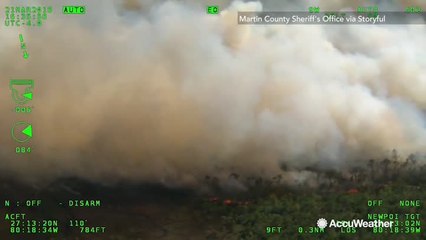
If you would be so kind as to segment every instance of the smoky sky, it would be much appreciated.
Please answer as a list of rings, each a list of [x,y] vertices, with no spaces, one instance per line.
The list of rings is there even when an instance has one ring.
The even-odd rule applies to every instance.
[[[307,1],[222,1],[220,15],[207,15],[204,8],[209,1],[100,1],[31,1],[32,5],[53,6],[54,10],[42,27],[0,27],[0,170],[18,178],[33,181],[50,180],[65,176],[75,176],[102,182],[113,182],[119,180],[159,182],[172,185],[192,185],[205,175],[219,175],[234,172],[247,174],[272,175],[279,173],[280,162],[296,167],[320,164],[326,167],[340,168],[372,158],[382,157],[395,148],[403,154],[424,153],[426,145],[426,29],[424,25],[341,25],[337,26],[305,25],[290,26],[278,25],[237,25],[236,11],[282,10],[307,8]],[[34,100],[28,105],[34,106],[33,113],[24,115],[11,112],[14,106],[8,87],[9,79],[30,78],[35,80]],[[30,143],[34,151],[25,157],[14,153],[17,144],[10,137],[10,129],[14,122],[22,120],[32,122],[35,134]],[[87,5],[86,15],[62,15],[61,6],[66,5]],[[337,0],[318,2],[322,9],[341,9],[355,7]],[[18,34],[23,34],[30,56],[29,60],[23,60]],[[378,7],[404,9],[406,1],[395,1],[391,4],[380,1]],[[5,5],[26,5],[28,1],[2,1],[2,20]]]

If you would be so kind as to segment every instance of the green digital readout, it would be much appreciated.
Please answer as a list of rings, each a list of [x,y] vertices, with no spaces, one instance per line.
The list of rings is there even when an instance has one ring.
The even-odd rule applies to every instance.
[[[49,14],[53,12],[52,6],[5,6],[5,18],[4,25],[7,27],[25,27],[23,26],[31,27],[38,26],[38,27],[42,26],[47,19]]]
[[[64,6],[63,9],[63,14],[85,14],[86,12],[86,7],[84,6]]]

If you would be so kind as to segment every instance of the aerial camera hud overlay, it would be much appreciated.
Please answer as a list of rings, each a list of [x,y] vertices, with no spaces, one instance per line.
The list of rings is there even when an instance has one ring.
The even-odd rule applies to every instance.
[[[0,239],[73,240],[278,240],[321,239],[380,240],[425,239],[426,157],[426,34],[425,0],[370,1],[316,0],[225,1],[202,0],[33,0],[2,0],[0,4],[1,25],[0,30]]]

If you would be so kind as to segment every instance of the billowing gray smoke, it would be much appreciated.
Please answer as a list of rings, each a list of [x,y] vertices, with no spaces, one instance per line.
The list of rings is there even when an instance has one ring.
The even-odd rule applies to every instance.
[[[266,1],[265,5],[259,2],[225,2],[220,16],[205,14],[205,3],[198,1],[96,1],[85,1],[88,14],[77,16],[62,15],[60,8],[68,1],[38,1],[40,5],[53,5],[55,10],[42,28],[0,28],[0,111],[0,169],[21,179],[48,180],[63,176],[75,176],[101,181],[129,180],[162,182],[168,184],[191,185],[205,175],[226,175],[232,172],[247,174],[272,175],[280,173],[280,162],[297,168],[319,163],[325,167],[342,168],[356,162],[383,156],[395,148],[403,154],[420,153],[426,149],[426,29],[424,25],[375,26],[265,25],[257,26],[237,25],[236,11],[305,7],[301,1]],[[13,78],[31,78],[35,80],[34,111],[28,117],[11,112],[14,106],[8,90],[8,81]],[[31,121],[34,128],[33,151],[27,158],[13,153],[17,144],[9,138],[11,125],[18,120]],[[19,48],[19,32],[24,35],[31,58],[25,61]],[[323,1],[322,8],[346,8],[340,1]],[[2,1],[2,5],[20,5],[23,1]]]

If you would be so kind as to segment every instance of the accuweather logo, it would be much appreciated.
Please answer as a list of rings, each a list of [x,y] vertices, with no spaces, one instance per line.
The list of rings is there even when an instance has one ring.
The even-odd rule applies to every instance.
[[[323,218],[320,218],[319,220],[318,218],[317,225],[319,228],[323,228],[327,227],[327,220]]]
[[[369,221],[365,221],[362,219],[354,219],[350,221],[344,221],[332,219],[329,224],[326,219],[322,218],[321,218],[317,220],[317,225],[319,228],[334,227],[334,228],[339,227],[337,228],[344,227],[349,227],[366,228],[379,227],[383,227],[387,228],[388,227],[392,227],[393,223],[393,221],[383,221],[379,220]]]

